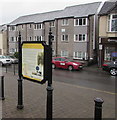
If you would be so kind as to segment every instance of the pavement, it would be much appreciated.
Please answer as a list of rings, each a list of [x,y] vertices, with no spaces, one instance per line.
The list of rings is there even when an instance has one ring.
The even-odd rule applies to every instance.
[[[94,108],[95,106],[94,99],[98,97],[103,99],[104,100],[102,114],[103,118],[108,118],[108,120],[110,120],[113,118],[112,120],[114,120],[115,116],[115,94],[113,93],[109,93],[102,91],[94,89],[79,86],[61,82],[53,81],[53,89],[54,87],[53,94],[53,118],[77,118],[80,120],[84,118],[84,120],[88,119],[93,120],[94,116]],[[23,103],[24,107],[22,110],[18,110],[17,107],[18,80],[17,82],[18,77],[17,74],[15,76],[13,72],[6,72],[8,73],[4,73],[5,79],[5,100],[1,101],[0,102],[2,102],[2,118],[8,118],[12,119],[21,118],[46,118],[46,109],[47,93],[46,89],[47,87],[47,83],[42,85],[37,83],[31,82],[27,80],[23,80]],[[102,72],[99,70],[101,69],[96,66],[91,66],[93,67],[86,67],[85,70],[93,71],[98,72]]]

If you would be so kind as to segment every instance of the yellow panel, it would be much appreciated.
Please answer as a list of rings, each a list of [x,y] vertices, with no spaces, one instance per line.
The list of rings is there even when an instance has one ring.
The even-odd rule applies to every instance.
[[[22,47],[23,48],[38,49],[44,49],[44,46],[40,43],[41,44],[37,43],[39,44],[35,43],[30,43],[32,44],[28,43],[24,44],[26,43],[24,43]]]

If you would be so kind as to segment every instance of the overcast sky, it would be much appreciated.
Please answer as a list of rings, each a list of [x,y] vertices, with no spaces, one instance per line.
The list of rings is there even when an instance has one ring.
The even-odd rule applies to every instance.
[[[79,5],[79,4],[90,3],[100,1],[106,1],[104,0],[0,0],[0,25],[2,24],[6,24],[11,22],[17,18],[21,16],[32,14],[46,12],[50,11],[61,10],[68,6]]]

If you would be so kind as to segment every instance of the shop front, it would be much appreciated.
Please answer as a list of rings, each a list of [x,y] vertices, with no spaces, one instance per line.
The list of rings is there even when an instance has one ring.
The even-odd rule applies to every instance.
[[[98,59],[98,63],[100,67],[101,67],[104,62],[107,62],[112,61],[116,59],[117,59],[117,37],[113,38],[100,38],[99,41],[99,51],[98,55],[99,55]]]

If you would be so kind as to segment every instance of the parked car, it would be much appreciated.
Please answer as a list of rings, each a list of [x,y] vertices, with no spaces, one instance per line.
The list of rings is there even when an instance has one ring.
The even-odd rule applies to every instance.
[[[6,56],[6,58],[9,58],[13,64],[18,63],[18,59],[16,57],[12,56]]]
[[[3,65],[1,66],[6,65],[11,65],[12,62],[11,61],[8,57],[7,59],[6,56],[2,55],[0,55],[0,63]]]
[[[106,62],[102,65],[102,69],[105,71],[108,71],[111,75],[116,76],[117,74],[117,59],[116,61]]]
[[[53,69],[57,68],[61,68],[71,70],[69,71],[75,70],[79,70],[83,68],[83,65],[79,62],[72,61],[64,57],[54,57],[52,60],[52,67]]]

